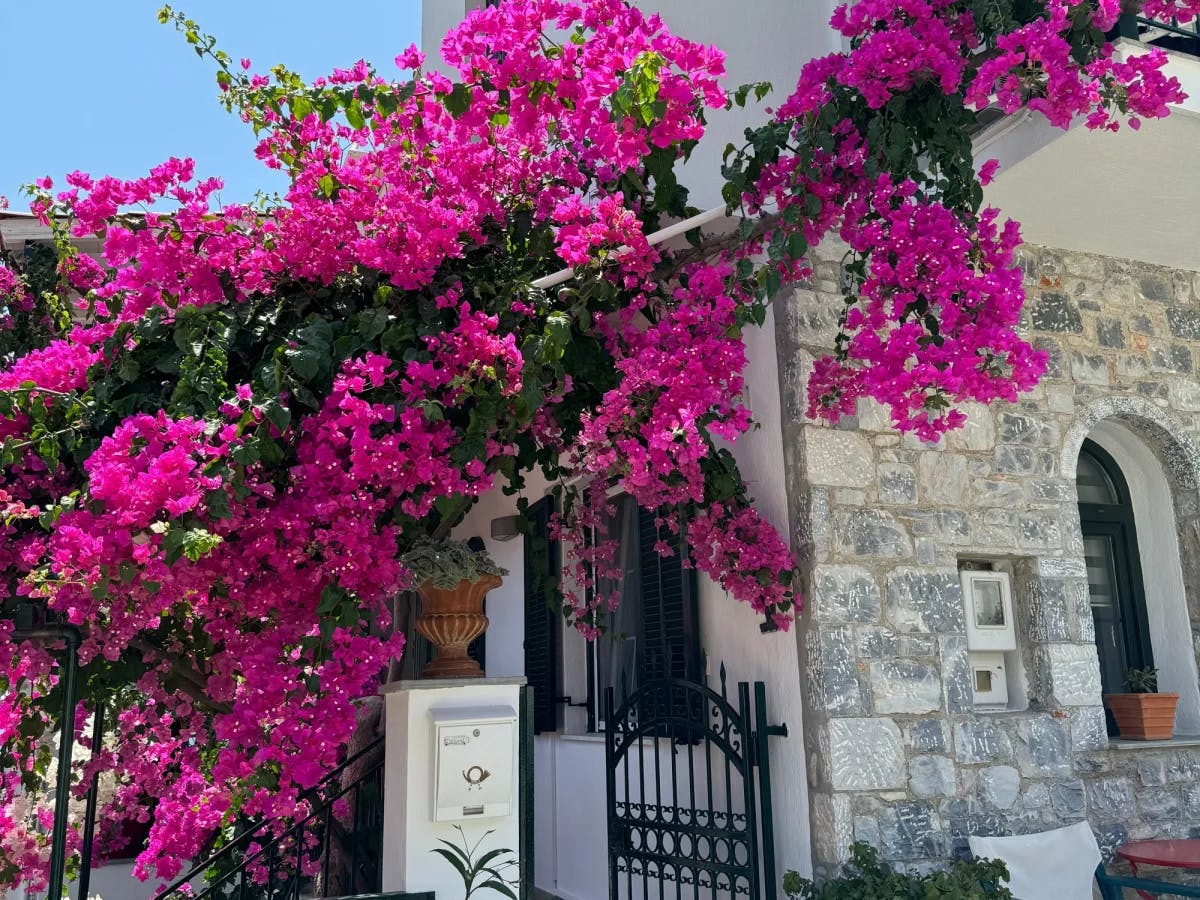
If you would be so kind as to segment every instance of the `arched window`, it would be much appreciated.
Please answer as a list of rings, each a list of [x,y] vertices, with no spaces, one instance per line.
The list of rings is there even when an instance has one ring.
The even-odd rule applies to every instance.
[[[1144,586],[1132,502],[1127,483],[1115,460],[1094,441],[1084,441],[1077,468],[1077,490],[1092,613],[1094,621],[1103,693],[1125,692],[1127,670],[1151,667],[1153,663]]]

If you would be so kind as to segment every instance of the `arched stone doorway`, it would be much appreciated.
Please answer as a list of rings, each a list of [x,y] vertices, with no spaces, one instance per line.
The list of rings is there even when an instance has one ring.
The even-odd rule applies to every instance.
[[[1128,484],[1116,460],[1095,441],[1086,440],[1080,453],[1076,481],[1083,546],[1103,693],[1116,693],[1128,690],[1126,674],[1129,670],[1154,667],[1153,647],[1150,640],[1144,582],[1133,503]],[[1109,732],[1115,733],[1114,722],[1108,712]]]
[[[1086,565],[1103,692],[1126,690],[1124,674],[1129,668],[1157,667],[1160,690],[1180,693],[1176,734],[1200,735],[1200,687],[1193,636],[1200,592],[1200,496],[1197,491],[1197,455],[1186,433],[1157,408],[1131,398],[1107,398],[1085,411],[1065,442],[1064,474],[1075,476],[1081,529],[1080,542]]]

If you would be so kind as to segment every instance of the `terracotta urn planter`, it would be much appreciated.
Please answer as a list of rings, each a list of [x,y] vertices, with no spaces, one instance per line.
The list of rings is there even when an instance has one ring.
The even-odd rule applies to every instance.
[[[478,662],[468,656],[468,645],[487,630],[489,621],[483,610],[484,597],[489,591],[502,583],[500,576],[488,574],[473,581],[461,580],[453,588],[441,588],[428,581],[416,588],[421,600],[421,610],[416,622],[417,631],[433,644],[436,651],[434,659],[423,668],[422,676],[428,678],[483,677],[484,673]]]
[[[1119,730],[1120,738],[1130,740],[1165,740],[1173,737],[1176,707],[1179,697],[1177,693],[1128,693],[1104,695],[1104,701],[1112,712]]]

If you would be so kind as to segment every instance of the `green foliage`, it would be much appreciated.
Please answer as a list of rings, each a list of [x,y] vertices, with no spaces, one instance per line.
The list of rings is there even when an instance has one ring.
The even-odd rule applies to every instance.
[[[433,852],[443,857],[458,872],[464,883],[464,900],[469,900],[476,892],[491,891],[513,900],[518,900],[515,888],[519,881],[506,875],[520,865],[513,856],[513,851],[506,848],[494,849],[475,858],[480,846],[494,831],[489,830],[473,844],[469,845],[463,828],[454,825],[460,836],[460,844],[441,839],[444,847],[434,848]]]
[[[1011,900],[1012,894],[1004,884],[1008,879],[1007,869],[1002,862],[990,860],[956,861],[945,871],[936,871],[926,875],[915,875],[898,872],[879,862],[876,849],[859,841],[851,846],[851,859],[842,875],[817,884],[789,871],[783,878],[783,891],[790,900],[911,900]]]
[[[1126,680],[1132,693],[1139,694],[1158,693],[1158,670],[1152,667],[1137,669],[1129,669],[1126,673]]]
[[[473,550],[462,541],[441,541],[430,538],[418,540],[401,559],[405,567],[412,572],[414,585],[430,582],[441,588],[452,588],[462,580],[475,581],[483,575],[508,575],[508,570],[496,564],[486,552]]]

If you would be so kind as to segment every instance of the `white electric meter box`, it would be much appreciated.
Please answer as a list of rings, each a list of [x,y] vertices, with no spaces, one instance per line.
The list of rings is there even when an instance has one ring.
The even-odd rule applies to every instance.
[[[972,651],[1016,651],[1016,635],[1013,614],[1010,577],[1005,571],[962,571],[961,578],[966,617],[966,633],[968,649]]]
[[[506,817],[511,810],[514,781],[517,715],[511,706],[434,709],[430,711],[434,724],[434,820],[439,822]]]
[[[975,708],[984,711],[997,711],[1008,709],[1009,697],[1005,667],[1005,656],[1004,652],[988,651],[973,651],[968,654],[972,678],[972,691]]]

